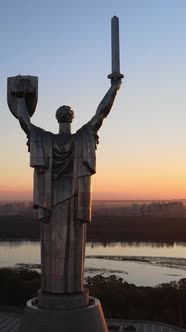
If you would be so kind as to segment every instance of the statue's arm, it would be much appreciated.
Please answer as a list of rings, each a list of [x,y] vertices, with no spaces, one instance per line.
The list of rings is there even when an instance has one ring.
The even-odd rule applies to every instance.
[[[89,123],[98,131],[102,124],[104,119],[106,118],[110,111],[114,102],[117,92],[119,89],[121,85],[121,80],[119,79],[111,81],[113,82],[110,88],[100,103],[96,111],[96,113],[90,121]]]
[[[28,113],[26,104],[25,99],[24,97],[20,97],[22,98],[17,98],[17,114],[19,122],[21,127],[27,135],[29,139],[30,136],[30,132],[31,124],[30,118]]]

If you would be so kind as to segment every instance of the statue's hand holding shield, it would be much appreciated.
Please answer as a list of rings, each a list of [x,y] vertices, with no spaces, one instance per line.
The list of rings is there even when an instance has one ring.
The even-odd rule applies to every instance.
[[[31,117],[35,111],[36,105],[37,105],[38,95],[38,77],[34,76],[23,76],[19,75],[14,77],[9,77],[7,83],[7,99],[10,110],[15,117],[18,118],[17,111],[17,100],[20,98],[24,98],[25,100],[26,107],[29,115]]]

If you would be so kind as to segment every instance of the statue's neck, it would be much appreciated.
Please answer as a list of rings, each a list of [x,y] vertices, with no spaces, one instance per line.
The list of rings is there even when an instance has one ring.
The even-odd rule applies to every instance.
[[[71,134],[71,123],[59,123],[59,134]]]

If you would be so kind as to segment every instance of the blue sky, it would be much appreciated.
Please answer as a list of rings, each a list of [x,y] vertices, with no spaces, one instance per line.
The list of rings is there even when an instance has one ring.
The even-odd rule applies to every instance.
[[[94,198],[142,199],[149,198],[186,198],[186,158],[185,154],[186,138],[186,27],[185,15],[186,11],[186,1],[182,0],[97,0],[91,1],[80,0],[46,1],[0,0],[0,41],[1,45],[0,80],[0,106],[1,110],[0,133],[0,146],[2,158],[0,181],[0,200],[6,197],[13,198],[18,190],[17,197],[31,197],[32,183],[32,171],[29,167],[29,158],[25,144],[26,139],[17,122],[8,109],[6,101],[6,77],[21,74],[39,76],[39,96],[37,109],[32,119],[33,123],[50,131],[57,132],[58,126],[54,116],[56,108],[64,104],[71,105],[75,112],[75,120],[72,128],[73,132],[89,120],[94,114],[98,105],[108,88],[110,83],[106,76],[111,72],[110,31],[110,21],[112,16],[119,15],[120,23],[121,72],[126,76],[110,115],[99,132],[100,140],[97,155],[97,173],[94,177],[93,184]]]

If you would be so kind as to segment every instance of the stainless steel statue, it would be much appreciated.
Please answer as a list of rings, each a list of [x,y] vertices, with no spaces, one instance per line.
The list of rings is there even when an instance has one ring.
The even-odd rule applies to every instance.
[[[69,293],[80,292],[83,290],[84,270],[84,257],[86,237],[86,224],[91,222],[91,177],[96,171],[96,165],[95,152],[98,141],[98,137],[97,133],[103,122],[109,113],[113,104],[116,95],[121,83],[121,79],[111,79],[112,85],[101,102],[98,107],[96,113],[88,123],[87,123],[74,134],[71,134],[71,123],[74,117],[74,113],[69,106],[61,106],[56,112],[56,118],[59,124],[59,134],[53,134],[34,125],[30,122],[29,108],[27,100],[32,97],[32,77],[17,76],[16,78],[9,78],[9,104],[15,115],[18,119],[22,128],[27,135],[30,155],[30,166],[34,168],[34,194],[33,201],[34,207],[39,209],[39,218],[41,222],[41,263],[42,277],[41,290],[54,293]]]
[[[119,22],[117,17],[112,17],[112,73],[108,76],[111,80],[111,86],[99,105],[93,118],[75,133],[71,135],[71,124],[74,117],[74,113],[70,106],[61,105],[56,112],[56,118],[59,124],[59,135],[44,130],[32,124],[30,119],[34,112],[37,102],[37,93],[38,78],[33,76],[18,76],[8,78],[8,104],[11,111],[18,120],[28,139],[28,146],[30,154],[30,166],[34,168],[34,191],[33,200],[34,208],[37,208],[40,222],[41,255],[41,290],[38,297],[34,300],[29,300],[26,307],[21,332],[45,332],[49,331],[64,332],[80,331],[85,332],[104,332],[108,331],[99,300],[94,298],[89,301],[89,291],[83,288],[84,274],[84,263],[86,236],[86,225],[91,222],[91,177],[96,171],[96,160],[95,153],[98,142],[98,131],[111,109],[123,76],[120,72],[119,53]]]

